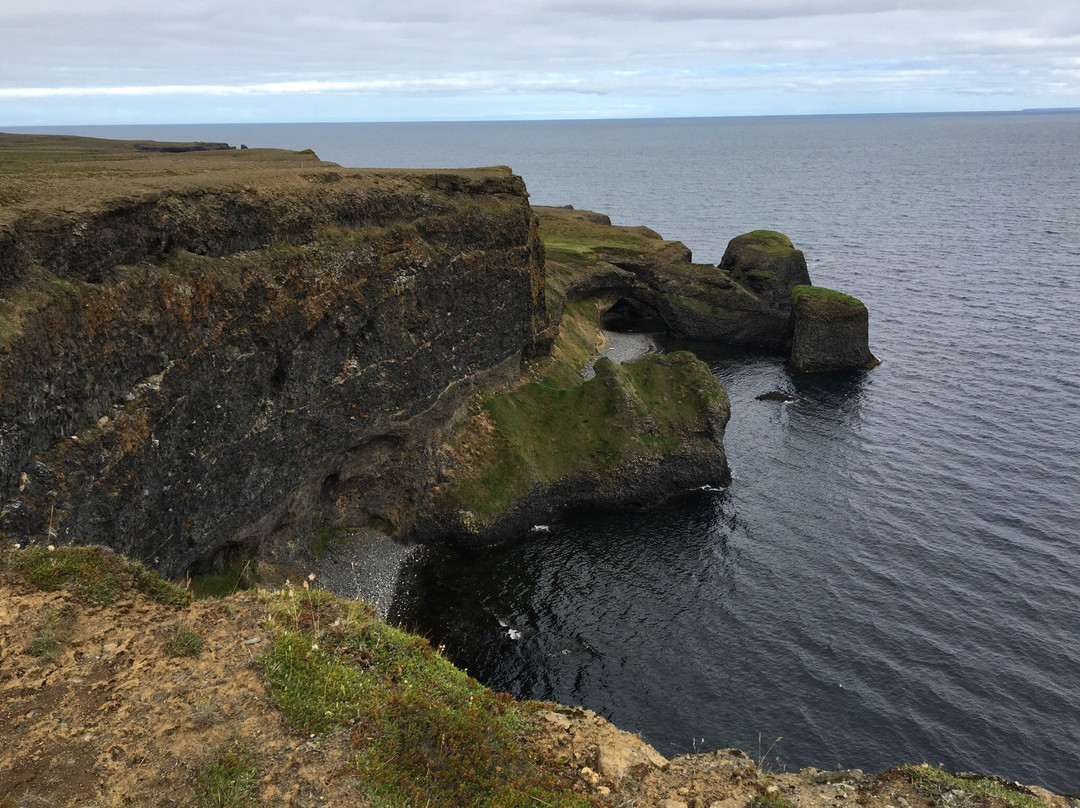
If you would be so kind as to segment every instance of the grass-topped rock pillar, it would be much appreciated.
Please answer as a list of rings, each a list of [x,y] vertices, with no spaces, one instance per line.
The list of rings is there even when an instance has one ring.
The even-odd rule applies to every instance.
[[[868,312],[866,306],[856,298],[827,288],[807,285],[797,285],[791,292],[792,317],[794,326],[789,364],[795,372],[817,372],[868,369],[880,363],[868,349]]]
[[[796,249],[786,235],[772,230],[754,230],[731,239],[719,265],[720,269],[729,272],[732,280],[741,285],[774,307],[786,300],[795,286],[811,283],[803,251]]]

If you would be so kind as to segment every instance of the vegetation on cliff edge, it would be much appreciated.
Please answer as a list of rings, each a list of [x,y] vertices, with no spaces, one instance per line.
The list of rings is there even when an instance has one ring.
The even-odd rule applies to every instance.
[[[596,376],[587,382],[581,378],[580,367],[588,345],[585,334],[590,327],[595,331],[596,302],[586,300],[567,308],[556,347],[556,355],[543,376],[512,391],[483,397],[481,417],[472,420],[454,436],[451,449],[457,457],[468,458],[459,474],[444,493],[444,506],[459,508],[485,524],[503,513],[538,483],[545,484],[572,477],[607,474],[620,462],[637,457],[656,457],[690,444],[701,430],[702,420],[718,409],[727,409],[726,393],[706,367],[690,353],[651,354],[621,366],[601,357],[594,365]]]
[[[571,771],[556,761],[537,759],[524,741],[530,708],[505,694],[494,693],[451,664],[425,640],[387,625],[364,603],[342,600],[308,586],[257,592],[270,647],[253,660],[262,673],[267,695],[291,731],[310,738],[345,732],[353,749],[344,771],[337,772],[370,806],[441,805],[519,807],[545,805],[575,808],[601,804],[597,798],[574,792]],[[192,602],[183,589],[162,581],[139,564],[100,547],[33,547],[22,549],[0,547],[0,576],[5,584],[63,593],[94,609],[116,601],[115,609],[139,608],[130,598],[145,596],[181,610]],[[256,805],[262,776],[257,739],[236,737],[195,773],[190,803],[199,806]],[[166,654],[196,657],[203,643],[182,616],[163,639]],[[73,614],[56,620],[46,614],[42,623],[56,634],[70,633]],[[227,603],[211,608],[231,613]],[[135,655],[131,662],[140,667],[146,662]]]
[[[841,292],[823,287],[808,285],[798,285],[793,288],[791,295],[792,306],[803,302],[810,305],[829,305],[853,308],[864,308],[864,304],[859,299]]]

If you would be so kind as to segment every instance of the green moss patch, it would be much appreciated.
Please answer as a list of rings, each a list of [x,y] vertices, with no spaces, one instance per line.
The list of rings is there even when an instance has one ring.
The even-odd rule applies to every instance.
[[[547,483],[576,475],[605,475],[620,461],[633,456],[656,455],[676,448],[698,429],[704,414],[727,400],[725,392],[705,366],[691,354],[682,352],[666,355],[650,355],[630,364],[619,366],[603,358],[595,363],[596,378],[563,387],[552,376],[523,386],[507,394],[487,397],[482,404],[493,432],[484,460],[456,481],[450,496],[453,505],[486,523],[503,512],[537,483]]]
[[[777,231],[765,230],[755,230],[737,237],[764,250],[783,253],[796,252],[793,244],[787,236]]]
[[[798,285],[793,288],[791,295],[791,301],[792,305],[806,304],[811,305],[829,305],[853,308],[863,308],[864,304],[855,297],[825,287],[806,285]]]
[[[36,545],[25,549],[12,551],[7,554],[5,563],[41,591],[68,591],[81,600],[94,605],[109,605],[118,597],[132,590],[140,592],[166,605],[181,608],[190,604],[191,596],[186,590],[161,579],[158,573],[147,568],[139,562],[129,560],[108,549],[95,546],[47,546]]]

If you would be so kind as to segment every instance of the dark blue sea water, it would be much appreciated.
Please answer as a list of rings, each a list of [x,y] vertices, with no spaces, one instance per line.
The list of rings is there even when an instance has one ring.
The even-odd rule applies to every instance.
[[[871,348],[884,364],[867,374],[796,378],[775,355],[714,352],[704,356],[728,388],[734,410],[726,441],[735,481],[724,494],[691,498],[648,514],[579,516],[554,525],[550,535],[477,559],[445,553],[430,555],[398,609],[480,679],[520,695],[587,705],[644,736],[665,753],[735,745],[788,766],[883,768],[899,761],[930,761],[955,769],[985,771],[1062,790],[1080,792],[1080,113],[723,119],[593,122],[164,127],[83,130],[90,135],[214,140],[316,150],[322,158],[354,166],[449,166],[509,164],[526,179],[534,202],[598,209],[622,224],[645,224],[689,245],[699,261],[718,261],[729,237],[754,228],[780,229],[805,251],[813,280],[862,297],[871,310]],[[799,400],[786,406],[754,399],[773,388],[792,392]]]

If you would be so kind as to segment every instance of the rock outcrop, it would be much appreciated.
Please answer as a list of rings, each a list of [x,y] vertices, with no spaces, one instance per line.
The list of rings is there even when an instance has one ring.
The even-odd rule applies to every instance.
[[[732,238],[718,266],[692,263],[690,251],[682,243],[666,241],[648,228],[612,226],[608,218],[591,212],[560,208],[537,208],[546,245],[554,306],[593,296],[605,302],[604,325],[615,330],[663,331],[678,339],[791,351],[793,336],[799,329],[800,349],[792,359],[793,370],[869,368],[876,364],[867,347],[867,310],[853,298],[812,286],[805,259],[788,237],[775,231],[757,230]],[[802,326],[793,311],[795,289],[809,290],[803,301]],[[862,313],[860,322],[853,308],[826,306],[828,295],[837,295],[836,301],[853,301]]]
[[[782,234],[771,231],[755,231],[732,239],[719,266],[693,263],[690,251],[680,242],[666,241],[648,228],[615,226],[591,212],[556,208],[537,208],[541,218],[541,230],[548,248],[549,275],[557,299],[560,291],[568,302],[596,295],[606,301],[605,324],[618,329],[665,331],[675,338],[740,346],[754,346],[786,351],[790,344],[792,326],[789,299],[793,286],[810,281],[803,254]]]
[[[854,297],[822,287],[799,285],[791,293],[794,328],[789,364],[793,371],[801,372],[841,371],[872,368],[879,362],[870,352],[868,342],[868,311],[864,304]]]

